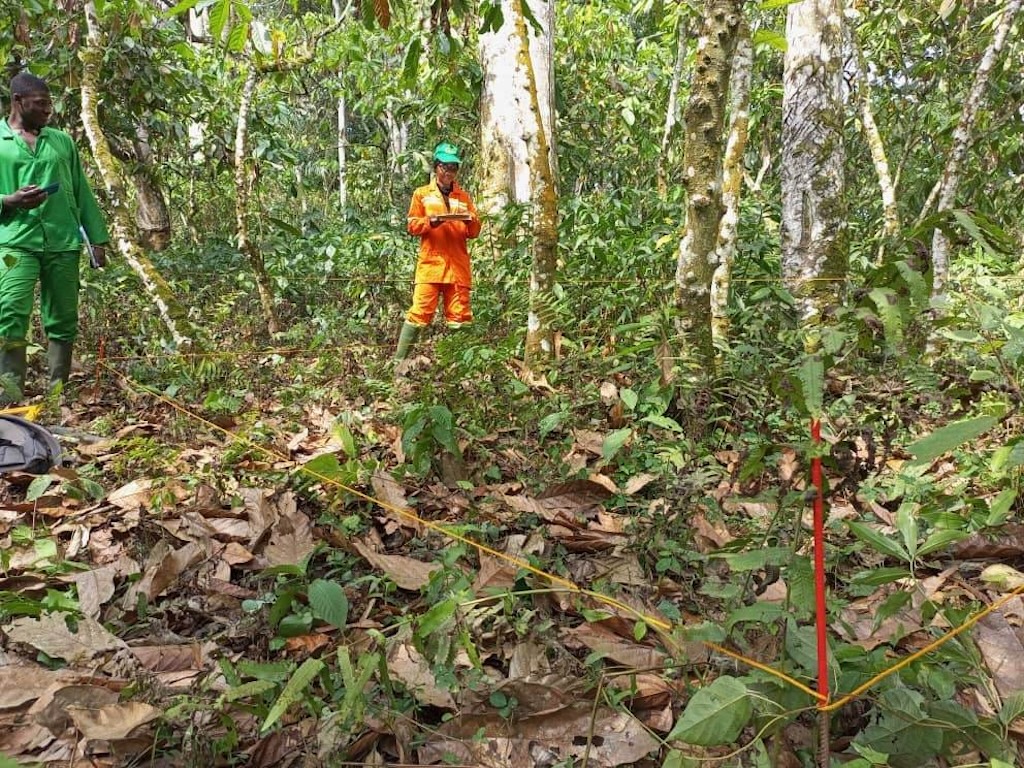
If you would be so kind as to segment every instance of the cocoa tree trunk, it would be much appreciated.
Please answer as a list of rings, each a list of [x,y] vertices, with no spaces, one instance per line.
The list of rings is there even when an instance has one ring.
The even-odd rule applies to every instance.
[[[170,287],[143,252],[134,234],[131,215],[127,206],[124,186],[118,167],[98,118],[98,100],[100,76],[104,49],[104,39],[93,0],[86,0],[84,7],[87,31],[86,44],[81,52],[82,68],[81,96],[83,125],[96,163],[106,190],[111,216],[111,228],[115,247],[139,278],[176,346],[183,348],[195,347],[196,335],[187,318],[187,314]]]
[[[729,99],[730,127],[723,160],[722,193],[723,216],[720,223],[714,261],[717,265],[713,274],[710,306],[713,339],[726,340],[729,331],[728,302],[730,293],[732,268],[736,253],[740,201],[744,169],[743,160],[749,134],[749,108],[753,63],[753,49],[749,27],[742,23],[737,41],[731,75]]]
[[[247,159],[248,121],[257,83],[257,69],[250,65],[245,79],[239,102],[237,117],[234,154],[235,169],[236,217],[236,243],[239,250],[247,259],[253,272],[265,324],[269,333],[273,336],[281,330],[275,307],[272,286],[266,268],[262,251],[252,242],[249,227],[248,205],[251,188]]]
[[[687,195],[686,226],[679,246],[675,286],[675,303],[680,312],[679,328],[685,350],[695,353],[695,363],[704,371],[713,370],[714,360],[711,327],[710,295],[715,266],[714,261],[723,209],[721,194],[726,107],[733,57],[742,20],[742,0],[706,0],[698,41],[690,93],[684,113],[685,143],[684,164]]]
[[[548,136],[543,123],[537,80],[530,52],[530,40],[521,0],[513,0],[514,20],[520,44],[519,63],[526,75],[526,93],[535,122],[536,129],[535,140],[528,144],[529,163],[532,171],[532,184],[534,209],[533,222],[534,243],[529,292],[529,307],[525,348],[525,363],[528,370],[537,371],[547,366],[555,355],[555,317],[558,233],[557,224],[557,197]]]

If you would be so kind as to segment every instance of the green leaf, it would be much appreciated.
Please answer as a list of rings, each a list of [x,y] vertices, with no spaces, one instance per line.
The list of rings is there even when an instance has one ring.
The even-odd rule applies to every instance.
[[[916,557],[918,540],[918,528],[916,514],[916,505],[908,502],[902,503],[896,513],[895,520],[897,529],[900,533],[905,547],[912,560]]]
[[[566,417],[568,413],[561,411],[557,411],[549,414],[541,419],[538,424],[538,429],[540,438],[544,438],[551,432],[559,427]]]
[[[227,42],[227,49],[234,53],[238,53],[243,50],[249,37],[250,22],[241,21],[231,27]]]
[[[904,568],[892,567],[884,567],[858,572],[850,579],[850,584],[861,586],[879,586],[896,581],[900,579],[911,577],[911,572]]]
[[[220,696],[220,703],[233,702],[254,697],[273,689],[277,687],[276,683],[268,680],[254,680],[240,685],[231,687]]]
[[[824,366],[820,355],[810,355],[803,360],[798,374],[802,389],[805,406],[809,415],[816,417],[821,414],[822,408],[824,381]]]
[[[986,526],[993,527],[1000,525],[1007,520],[1017,495],[1016,489],[1012,488],[1005,488],[997,497],[991,501],[989,509],[989,514],[986,520]]]
[[[660,428],[679,433],[684,431],[681,425],[675,420],[665,416],[653,414],[644,418],[643,421],[650,423]]]
[[[265,732],[277,722],[293,704],[299,700],[305,690],[326,666],[323,661],[313,658],[309,658],[297,669],[284,688],[269,712],[261,728],[261,732]]]
[[[689,701],[682,715],[665,741],[681,740],[685,743],[702,746],[717,746],[734,742],[750,718],[752,711],[751,696],[746,686],[733,676],[722,676],[706,687],[698,691]]]
[[[438,630],[454,616],[458,603],[454,597],[450,597],[436,604],[420,617],[415,633],[418,638],[424,639]]]
[[[164,13],[168,17],[179,15],[188,11],[195,7],[198,4],[199,0],[182,0]]]
[[[416,36],[408,46],[403,64],[403,68],[400,82],[402,86],[408,88],[413,86],[417,80],[422,52],[422,42],[420,38]]]
[[[851,531],[857,538],[866,543],[878,552],[907,562],[911,560],[909,553],[898,543],[891,540],[873,528],[865,524],[853,521],[848,521],[848,525]]]
[[[1024,715],[1024,691],[1019,691],[1006,698],[998,715],[998,719],[1001,724],[1008,727],[1016,720]]]
[[[304,472],[319,480],[339,481],[345,473],[340,463],[337,455],[332,453],[325,453],[314,458],[300,467],[300,471]]]
[[[34,502],[43,496],[50,487],[58,478],[51,475],[42,475],[33,479],[26,492],[25,500],[28,502]]]
[[[220,41],[229,16],[231,0],[219,0],[209,9],[210,34],[215,44]]]
[[[312,615],[308,613],[300,614],[290,614],[282,619],[277,627],[277,634],[281,637],[296,637],[308,634],[312,626]]]
[[[608,433],[605,437],[602,446],[602,458],[605,462],[609,461],[616,455],[633,433],[632,428],[622,428]]]
[[[872,289],[868,296],[875,305],[878,317],[882,324],[886,343],[891,347],[897,346],[903,338],[903,320],[899,310],[898,296],[895,291],[889,288],[879,288]]]
[[[915,456],[913,464],[920,464],[927,463],[990,430],[999,421],[993,416],[979,416],[950,424],[915,442],[907,447],[907,451]]]
[[[924,557],[932,553],[943,549],[950,544],[968,538],[969,534],[966,530],[948,529],[941,529],[932,531],[918,550],[917,557]]]
[[[635,409],[639,399],[637,393],[633,390],[629,388],[624,388],[619,391],[619,396],[623,403],[626,409],[631,411]]]
[[[308,594],[309,604],[315,618],[325,621],[342,630],[346,627],[349,606],[346,594],[342,586],[334,581],[319,579],[309,585]]]
[[[752,37],[752,42],[754,46],[761,45],[766,45],[784,53],[788,50],[788,44],[784,34],[774,30],[764,29],[760,29],[755,31]]]

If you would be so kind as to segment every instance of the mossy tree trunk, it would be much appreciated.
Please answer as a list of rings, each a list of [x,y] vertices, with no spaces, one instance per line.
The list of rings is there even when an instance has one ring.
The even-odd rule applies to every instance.
[[[81,96],[83,125],[96,163],[106,190],[111,217],[111,231],[117,250],[137,275],[150,298],[153,302],[173,341],[180,348],[194,348],[196,334],[187,319],[187,314],[170,287],[143,252],[136,237],[119,168],[98,118],[98,102],[100,75],[104,52],[104,38],[93,0],[87,0],[84,5],[87,30],[85,47],[81,50],[82,70]]]
[[[749,133],[749,109],[753,62],[753,49],[749,27],[742,22],[734,55],[729,92],[729,133],[723,161],[722,190],[723,214],[720,223],[714,259],[716,265],[712,281],[711,300],[712,337],[716,340],[726,340],[729,331],[728,304],[731,287],[731,277],[737,246],[740,201],[744,169],[743,161]]]
[[[530,40],[521,0],[513,0],[514,23],[520,43],[519,64],[526,74],[525,83],[526,94],[536,125],[535,140],[528,143],[528,163],[530,167],[533,205],[533,233],[534,239],[529,291],[529,305],[525,351],[525,363],[528,370],[535,371],[542,370],[549,365],[555,354],[558,232],[557,225],[557,210],[558,200],[550,151],[549,137],[541,118],[540,96],[530,51]]]
[[[250,66],[247,71],[238,106],[234,152],[236,232],[236,243],[239,251],[247,260],[253,272],[265,324],[271,336],[279,332],[280,326],[276,311],[272,285],[266,268],[262,250],[252,240],[249,225],[249,201],[252,185],[250,178],[250,168],[247,162],[249,116],[257,85],[258,74],[255,67]]]
[[[841,299],[848,266],[846,211],[844,201],[844,115],[842,95],[842,11],[839,0],[803,0],[788,6],[784,77],[781,174],[782,190],[781,248],[783,280],[796,298],[801,321],[812,324],[822,315],[826,306]]]
[[[704,371],[713,370],[714,360],[711,327],[710,295],[715,266],[714,260],[722,214],[722,181],[725,120],[732,61],[742,21],[742,0],[706,0],[698,41],[690,92],[683,118],[685,132],[684,181],[688,196],[685,232],[679,246],[675,288],[675,303],[680,312],[679,329],[682,336],[682,359]]]
[[[960,117],[953,135],[953,145],[938,186],[937,212],[941,213],[954,208],[964,159],[970,146],[974,126],[992,71],[1022,5],[1022,0],[1009,0],[1004,7],[1002,15],[997,23],[993,37],[978,66],[972,86],[964,102]],[[932,297],[938,297],[944,294],[949,268],[949,239],[941,227],[935,227],[931,254],[933,273]]]

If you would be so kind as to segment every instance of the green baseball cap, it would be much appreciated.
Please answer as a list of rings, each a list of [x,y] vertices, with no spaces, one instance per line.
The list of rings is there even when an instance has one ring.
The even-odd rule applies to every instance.
[[[452,144],[447,142],[443,142],[438,144],[434,151],[433,158],[436,162],[461,164],[462,161],[459,155],[459,148]]]

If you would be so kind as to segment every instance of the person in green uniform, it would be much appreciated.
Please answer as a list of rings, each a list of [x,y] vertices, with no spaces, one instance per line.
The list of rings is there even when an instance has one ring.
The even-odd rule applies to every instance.
[[[40,285],[42,326],[49,343],[47,354],[51,388],[67,382],[70,373],[73,347],[78,328],[79,261],[84,237],[93,245],[93,265],[104,266],[109,235],[95,197],[85,175],[75,143],[68,134],[47,125],[54,109],[46,82],[26,72],[16,75],[10,82],[10,113],[6,120],[0,121],[0,375],[23,391],[26,371],[26,340],[37,281]]]

